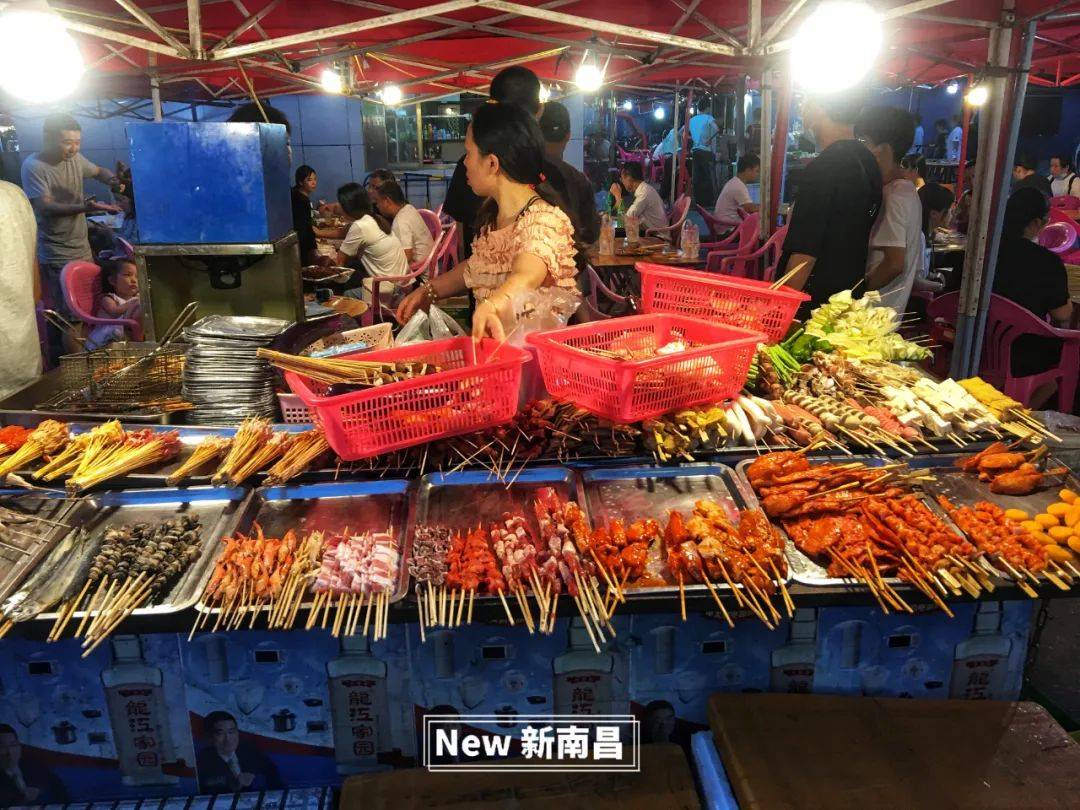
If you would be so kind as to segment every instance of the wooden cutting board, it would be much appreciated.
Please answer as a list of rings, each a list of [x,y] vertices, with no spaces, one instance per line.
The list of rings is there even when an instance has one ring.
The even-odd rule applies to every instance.
[[[1080,799],[1080,746],[1037,704],[1025,702],[910,700],[819,695],[719,694],[710,699],[709,714],[715,742],[741,809],[807,808],[980,808],[1044,808],[1076,806]]]

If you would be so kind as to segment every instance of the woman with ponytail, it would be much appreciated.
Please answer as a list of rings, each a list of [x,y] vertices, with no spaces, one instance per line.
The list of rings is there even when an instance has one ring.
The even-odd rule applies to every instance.
[[[397,311],[397,320],[405,324],[419,308],[425,310],[434,302],[471,291],[477,302],[472,329],[474,338],[490,336],[502,341],[512,329],[522,303],[534,292],[543,287],[558,287],[577,298],[574,233],[575,227],[565,205],[544,174],[544,142],[539,126],[533,117],[516,105],[488,103],[477,110],[467,131],[465,164],[469,186],[484,201],[477,219],[477,233],[472,246],[472,255],[449,272],[429,281],[403,299]]]

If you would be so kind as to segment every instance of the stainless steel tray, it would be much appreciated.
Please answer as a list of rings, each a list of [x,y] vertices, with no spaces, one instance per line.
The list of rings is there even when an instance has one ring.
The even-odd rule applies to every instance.
[[[415,509],[409,525],[410,545],[414,527],[421,524],[436,524],[445,526],[454,531],[464,531],[499,520],[507,512],[525,517],[532,533],[538,537],[539,531],[532,506],[537,490],[546,487],[552,487],[559,496],[567,500],[575,499],[577,492],[576,474],[570,468],[553,466],[525,470],[509,483],[500,481],[488,472],[435,473],[424,476],[419,483]],[[493,595],[476,595],[477,599],[497,599]]]
[[[251,495],[250,491],[240,488],[235,489],[201,487],[186,489],[134,490],[107,492],[91,495],[76,502],[65,520],[73,526],[77,526],[93,538],[114,527],[142,522],[160,522],[180,514],[198,514],[202,525],[201,554],[181,576],[161,601],[134,611],[133,615],[152,615],[179,612],[193,606],[201,593],[220,550],[220,538],[231,533],[244,512]],[[52,621],[58,615],[54,612],[38,614],[35,619]],[[88,556],[96,552],[97,544],[86,544],[85,552]],[[51,555],[41,563],[47,566],[56,564]],[[80,619],[84,612],[80,610],[72,615]]]
[[[731,521],[738,522],[740,509],[746,508],[747,503],[737,485],[734,472],[727,464],[682,464],[677,467],[655,467],[647,465],[586,470],[580,477],[579,500],[595,527],[606,525],[613,519],[622,519],[627,525],[642,518],[654,518],[663,524],[672,509],[689,516],[698,500],[709,499],[721,504]],[[668,586],[627,588],[627,596],[678,593],[679,587],[674,582]],[[706,590],[705,584],[686,584],[686,591]],[[731,590],[726,583],[716,582],[714,588]]]
[[[854,581],[850,578],[839,578],[829,576],[826,569],[801,552],[781,525],[775,521],[771,521],[784,538],[789,565],[790,576],[798,583],[811,586],[851,586]],[[738,490],[750,508],[759,508],[759,502],[746,474],[746,467],[756,459],[745,459],[737,464],[735,470]],[[811,463],[847,463],[858,461],[870,466],[883,466],[888,463],[894,463],[897,459],[888,459],[875,456],[848,456],[819,456],[811,459]],[[922,498],[937,515],[942,516],[941,510],[928,498]],[[895,585],[901,581],[896,577],[884,577],[885,582]],[[912,467],[917,466],[912,463],[916,459],[905,459]],[[951,524],[947,517],[942,518]]]
[[[41,518],[51,523],[8,524],[5,517],[0,517],[0,540],[4,545],[0,547],[0,604],[4,601],[38,564],[68,530],[65,520],[73,505],[60,494],[43,493],[28,493],[22,490],[12,491],[0,491],[0,507],[30,516]],[[16,546],[26,553],[18,551],[6,546]]]
[[[298,533],[316,530],[327,532],[356,531],[392,531],[394,536],[401,539],[401,560],[397,584],[390,601],[397,602],[408,593],[408,561],[411,550],[411,534],[406,532],[409,503],[409,482],[402,480],[381,480],[368,482],[345,481],[258,488],[254,493],[244,516],[231,530],[248,533],[257,522],[268,537],[280,537],[290,529]],[[201,603],[202,588],[195,608],[201,612],[216,613],[220,608]],[[222,535],[218,542],[220,552],[221,541],[229,535]],[[220,554],[215,553],[214,562]]]

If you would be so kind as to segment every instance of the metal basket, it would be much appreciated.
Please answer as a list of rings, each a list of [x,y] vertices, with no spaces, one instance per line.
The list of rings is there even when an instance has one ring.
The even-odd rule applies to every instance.
[[[182,376],[187,348],[186,344],[172,344],[162,347],[152,342],[121,342],[91,352],[61,356],[60,361],[60,374],[65,396],[75,403],[116,406],[136,408],[165,400],[175,400],[181,398]]]

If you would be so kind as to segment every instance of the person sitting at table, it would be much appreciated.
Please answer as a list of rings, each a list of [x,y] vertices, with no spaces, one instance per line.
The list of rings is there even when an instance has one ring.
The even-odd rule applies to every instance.
[[[913,289],[935,293],[943,289],[945,282],[944,276],[933,271],[933,244],[935,231],[944,225],[953,203],[953,195],[950,190],[937,183],[927,183],[917,190],[922,211],[921,241],[922,255],[921,268],[915,278]]]
[[[465,163],[468,182],[473,192],[485,200],[477,216],[477,232],[469,258],[406,296],[397,309],[398,322],[405,323],[418,311],[444,299],[471,291],[478,303],[472,319],[472,333],[477,339],[489,335],[501,341],[514,331],[513,323],[530,294],[546,287],[556,287],[578,297],[576,273],[573,214],[549,182],[544,170],[544,141],[536,118],[516,104],[488,103],[477,108],[465,136]]]
[[[1036,172],[1037,164],[1033,158],[1027,155],[1020,155],[1015,159],[1012,173],[1013,181],[1010,193],[1016,193],[1019,189],[1029,187],[1035,188],[1046,197],[1050,197],[1052,192],[1050,181],[1044,176]]]
[[[1050,162],[1050,176],[1048,177],[1051,187],[1052,196],[1056,197],[1065,196],[1080,196],[1080,179],[1072,169],[1071,160],[1067,155],[1061,154],[1051,155]]]
[[[397,238],[382,231],[372,216],[374,211],[368,191],[358,183],[347,183],[339,188],[337,194],[344,216],[350,223],[344,239],[338,250],[335,263],[340,266],[357,259],[369,277],[402,277],[410,272],[405,252]],[[373,286],[370,278],[363,278],[363,287],[370,292]]]
[[[1007,202],[993,288],[994,292],[1024,307],[1040,318],[1050,320],[1059,327],[1068,327],[1074,306],[1069,297],[1067,273],[1060,257],[1036,242],[1038,234],[1048,221],[1049,209],[1047,198],[1036,188],[1029,187],[1014,191]],[[1029,376],[1054,368],[1061,360],[1062,339],[1038,335],[1020,335],[1012,344],[1011,369],[1014,376]],[[1049,384],[1036,389],[1029,404],[1033,408],[1040,408],[1053,394],[1055,385]],[[1059,403],[1059,410],[1068,411],[1074,403]]]
[[[386,180],[371,195],[378,211],[391,223],[391,234],[398,239],[410,264],[416,264],[426,259],[435,243],[431,233],[417,209],[407,201],[399,184],[394,180]]]
[[[138,277],[136,265],[125,255],[105,254],[101,262],[102,295],[98,302],[94,316],[98,318],[141,320],[141,307],[138,286]],[[95,350],[114,342],[130,338],[125,327],[120,325],[98,325],[91,330],[85,344],[87,350]]]
[[[714,216],[723,224],[733,229],[739,225],[743,217],[738,213],[751,214],[759,211],[759,205],[752,202],[747,184],[758,182],[760,177],[760,159],[757,154],[750,152],[739,158],[736,169],[736,175],[726,182],[715,203]]]
[[[620,182],[612,184],[608,192],[615,198],[616,206],[625,207],[624,216],[635,216],[646,230],[664,228],[668,226],[667,216],[660,196],[656,189],[645,181],[641,164],[636,162],[627,162],[620,167]],[[632,195],[628,200],[624,194],[624,188]]]

